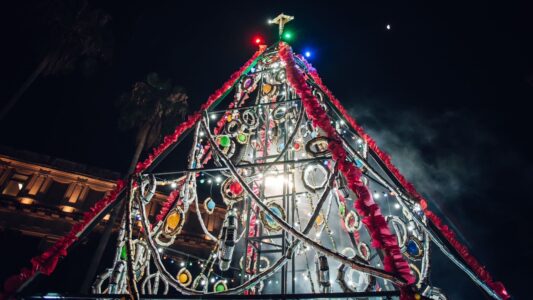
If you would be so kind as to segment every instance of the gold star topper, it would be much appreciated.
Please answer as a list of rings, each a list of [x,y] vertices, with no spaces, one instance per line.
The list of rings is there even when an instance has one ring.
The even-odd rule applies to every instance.
[[[279,36],[281,37],[283,33],[284,25],[294,19],[294,16],[291,16],[285,15],[282,13],[275,18],[274,19],[269,21],[270,24],[278,24],[279,28]]]

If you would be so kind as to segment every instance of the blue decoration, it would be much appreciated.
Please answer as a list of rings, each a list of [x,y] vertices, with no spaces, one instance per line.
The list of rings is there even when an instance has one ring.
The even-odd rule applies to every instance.
[[[407,253],[411,256],[415,257],[420,255],[420,249],[418,243],[413,240],[409,240],[407,243],[406,248]]]

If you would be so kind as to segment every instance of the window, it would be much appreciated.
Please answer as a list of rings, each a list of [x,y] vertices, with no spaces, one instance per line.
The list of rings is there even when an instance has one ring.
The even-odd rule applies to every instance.
[[[5,186],[4,191],[3,189],[2,194],[15,197],[19,195],[20,192],[23,188],[25,184],[29,177],[29,176],[24,175],[16,173],[15,173],[8,182]]]
[[[52,181],[43,198],[47,203],[48,204],[53,205],[57,205],[61,204],[65,196],[65,194],[68,188],[68,184],[64,184],[56,181]]]

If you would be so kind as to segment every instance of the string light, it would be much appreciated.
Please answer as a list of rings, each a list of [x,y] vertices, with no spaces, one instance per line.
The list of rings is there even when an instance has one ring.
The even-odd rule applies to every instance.
[[[305,52],[304,54],[306,58],[310,58],[312,54],[310,51],[305,51]]]
[[[176,182],[172,182],[170,186],[172,186],[170,187],[174,189],[177,188],[177,183]]]

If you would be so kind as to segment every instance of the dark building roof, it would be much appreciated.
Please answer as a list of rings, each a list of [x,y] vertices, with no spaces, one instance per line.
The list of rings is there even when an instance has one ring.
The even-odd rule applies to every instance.
[[[95,167],[59,158],[53,157],[48,155],[35,153],[27,150],[19,150],[9,147],[0,145],[0,154],[25,162],[37,164],[70,172],[82,174],[106,180],[116,180],[121,178],[121,174],[118,172],[102,168]]]

